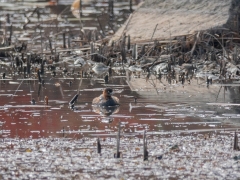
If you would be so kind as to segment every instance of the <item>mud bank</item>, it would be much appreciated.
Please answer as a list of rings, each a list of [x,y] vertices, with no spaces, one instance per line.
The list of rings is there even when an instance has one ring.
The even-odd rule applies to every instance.
[[[184,35],[193,34],[198,31],[222,28],[227,28],[233,30],[238,30],[239,28],[238,16],[239,2],[234,0],[229,1],[221,0],[218,1],[214,0],[209,1],[205,0],[201,1],[195,0],[186,0],[180,1],[172,0],[168,1],[164,0],[147,0],[130,16],[128,20],[125,24],[115,35],[114,39],[118,39],[124,31],[128,35],[130,35],[133,41],[136,42],[144,40],[157,39],[170,39],[176,36],[180,36]],[[154,29],[155,30],[154,37],[153,35]]]

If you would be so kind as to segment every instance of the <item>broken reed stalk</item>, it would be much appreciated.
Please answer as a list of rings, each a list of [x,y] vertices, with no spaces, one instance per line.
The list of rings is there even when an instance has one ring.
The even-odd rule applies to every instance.
[[[221,88],[224,86],[221,86],[216,97],[216,102],[217,100],[219,95],[221,91]],[[223,84],[223,82],[220,83]]]
[[[82,16],[82,0],[79,0],[79,13],[81,19]]]
[[[109,6],[108,9],[110,20],[111,22],[113,20],[114,16],[114,0],[109,0],[108,3]]]
[[[115,154],[114,155],[115,158],[120,158],[120,151],[119,153],[120,145],[120,136],[121,126],[121,122],[119,121],[118,127],[117,140],[117,150]]]
[[[139,45],[135,44],[135,58],[137,61],[138,57],[138,46]]]
[[[42,85],[39,83],[38,92],[38,97],[39,99],[40,95]]]
[[[53,55],[53,51],[52,46],[51,38],[49,38],[49,47],[52,55]]]
[[[100,139],[98,137],[97,142],[97,153],[101,154],[101,148]]]
[[[63,34],[63,48],[65,49],[66,48],[66,44],[65,31]]]
[[[129,8],[130,12],[133,12],[132,5],[132,0],[130,0],[129,4]]]
[[[131,46],[131,42],[130,35],[128,35],[127,50],[130,50]]]
[[[91,60],[93,60],[95,55],[94,52],[95,54],[94,43],[92,41],[90,44],[90,48]]]
[[[154,35],[158,25],[157,23],[156,25],[152,35],[151,40],[152,41]]]
[[[135,60],[137,60],[138,56],[138,48],[137,44],[135,44],[133,45],[132,54],[132,58]]]
[[[6,20],[9,25],[10,23],[10,14],[7,14],[6,16]]]
[[[69,105],[71,105],[75,104],[76,100],[77,101],[79,94],[76,94],[69,103]]]
[[[30,75],[31,71],[31,64],[30,60],[31,58],[31,54],[27,54],[27,71],[28,77]]]
[[[134,43],[132,50],[132,58],[135,59],[135,45]]]
[[[100,28],[104,37],[105,37],[105,34],[101,24],[99,20],[99,17],[97,15],[97,20]]]
[[[71,47],[71,37],[69,31],[68,33],[68,49],[72,48]]]
[[[238,138],[237,133],[235,130],[234,139],[234,143],[233,150],[239,150],[238,142]]]
[[[145,53],[145,46],[144,44],[141,48],[140,56],[141,55],[142,57]]]
[[[41,42],[41,53],[42,61],[43,61],[43,44],[42,39],[43,41],[42,35],[42,31],[40,25],[39,26],[40,30]],[[42,62],[41,62],[41,63],[42,63]]]
[[[82,15],[82,0],[79,0],[79,17],[80,29],[84,28],[83,27],[81,19]]]
[[[9,47],[11,45],[12,35],[12,30],[13,32],[12,28],[13,30],[12,25],[12,23],[9,30],[10,32],[8,43]]]
[[[200,31],[199,31],[196,36],[196,39],[192,48],[191,52],[191,56],[192,56],[195,49],[200,36]]]
[[[216,100],[217,101],[220,91],[221,93],[221,88],[224,86],[221,86],[217,95]],[[225,96],[225,94],[223,95]],[[223,98],[225,99],[225,97]],[[225,93],[225,90],[224,91]],[[225,102],[225,101],[224,100],[224,102]]]
[[[19,89],[22,84],[24,80],[23,79],[17,88],[14,94],[13,94],[11,99],[13,99],[13,98]]]
[[[25,65],[23,69],[24,75],[23,77],[26,78],[27,68]]]
[[[143,136],[143,161],[144,161],[148,160],[148,156],[147,145],[146,135],[146,131],[144,131]]]
[[[122,42],[121,48],[122,62],[122,66],[125,61],[126,59],[126,52],[125,48],[126,36],[124,36]]]

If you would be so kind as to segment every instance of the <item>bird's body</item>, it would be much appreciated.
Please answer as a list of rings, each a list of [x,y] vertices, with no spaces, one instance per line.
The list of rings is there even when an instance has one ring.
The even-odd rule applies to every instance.
[[[104,88],[103,94],[102,94],[98,97],[94,98],[92,103],[93,105],[104,106],[115,106],[120,105],[119,103],[119,99],[117,97],[113,96],[112,95],[112,89],[108,88],[106,88],[105,90]]]

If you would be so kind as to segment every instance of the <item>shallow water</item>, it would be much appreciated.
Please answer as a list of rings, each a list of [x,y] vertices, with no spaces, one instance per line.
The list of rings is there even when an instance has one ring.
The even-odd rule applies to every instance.
[[[156,134],[163,134],[170,131],[174,133],[185,132],[212,131],[231,128],[238,127],[237,122],[239,118],[237,112],[231,106],[221,106],[207,105],[212,101],[204,101],[212,94],[205,94],[205,97],[201,96],[192,97],[189,101],[186,97],[186,94],[178,92],[163,92],[156,96],[152,93],[138,94],[130,89],[126,82],[126,78],[113,75],[107,84],[99,77],[92,77],[80,78],[75,74],[67,77],[60,72],[56,77],[52,77],[51,72],[46,70],[44,81],[44,85],[39,84],[37,79],[21,79],[21,75],[11,76],[7,76],[5,80],[0,80],[0,93],[1,99],[0,114],[0,118],[2,125],[2,137],[40,138],[47,137],[74,137],[78,138],[87,137],[109,137],[116,136],[118,122],[122,122],[122,133],[127,136],[137,136],[145,130],[149,133]],[[120,99],[120,107],[118,112],[109,116],[105,116],[94,112],[91,104],[93,99],[101,94],[104,87],[112,87],[115,93],[114,95]],[[79,89],[79,95],[74,111],[69,108],[69,103]],[[49,99],[48,107],[44,103],[44,99],[47,95]],[[36,101],[36,105],[30,105],[33,97]],[[136,102],[133,101],[136,96],[137,98]],[[72,82],[70,87],[69,81]]]

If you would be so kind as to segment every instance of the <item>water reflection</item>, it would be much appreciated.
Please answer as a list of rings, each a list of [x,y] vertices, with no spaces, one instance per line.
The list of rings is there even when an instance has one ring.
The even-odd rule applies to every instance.
[[[118,106],[94,106],[93,104],[93,110],[94,112],[104,116],[110,116],[111,114],[115,114],[119,112],[120,107]]]

